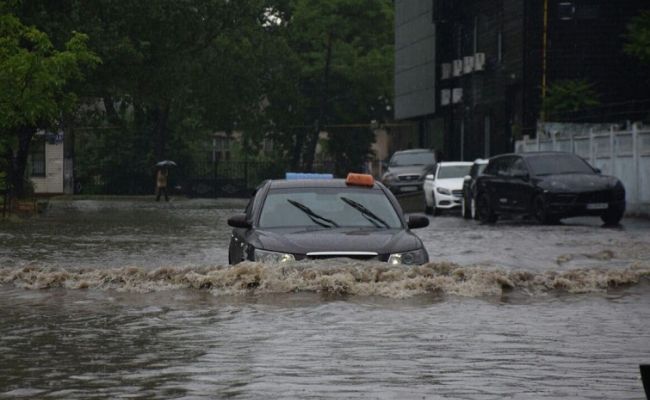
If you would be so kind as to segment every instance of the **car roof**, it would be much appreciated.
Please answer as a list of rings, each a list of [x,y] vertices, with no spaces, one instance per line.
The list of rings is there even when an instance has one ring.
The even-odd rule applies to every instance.
[[[379,188],[376,182],[371,187],[355,185],[347,185],[345,179],[304,179],[288,180],[280,179],[278,180],[270,180],[270,188],[275,189],[305,188],[358,188],[377,189]]]
[[[472,162],[467,162],[458,161],[454,162],[441,162],[437,164],[441,167],[448,166],[470,166],[474,163]]]
[[[525,158],[540,156],[550,156],[565,155],[569,155],[578,156],[573,153],[562,151],[535,151],[533,152],[513,153],[501,154],[492,158],[498,158],[510,156],[519,156]]]

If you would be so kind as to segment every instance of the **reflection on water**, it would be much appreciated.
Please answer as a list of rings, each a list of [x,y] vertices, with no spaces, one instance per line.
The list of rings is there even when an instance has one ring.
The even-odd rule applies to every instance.
[[[0,365],[0,396],[72,399],[129,397],[148,398],[190,397],[283,398],[461,398],[483,399],[516,398],[630,399],[643,397],[637,365],[650,357],[650,335],[646,327],[650,316],[650,298],[645,287],[638,286],[609,296],[554,297],[510,304],[482,299],[418,297],[396,301],[368,298],[321,297],[315,293],[232,298],[214,297],[200,291],[175,291],[144,294],[54,289],[42,292],[5,288],[0,294],[0,345],[3,361]]]
[[[506,398],[639,399],[644,397],[637,366],[650,360],[649,223],[632,221],[621,230],[603,230],[588,224],[570,224],[552,227],[517,225],[487,227],[457,218],[435,218],[430,227],[419,232],[435,262],[418,268],[399,268],[337,260],[280,267],[248,263],[231,268],[224,266],[230,234],[224,221],[246,203],[202,200],[182,200],[164,204],[141,201],[89,201],[57,202],[41,217],[0,225],[0,398],[88,399],[93,398],[401,398],[498,399]]]

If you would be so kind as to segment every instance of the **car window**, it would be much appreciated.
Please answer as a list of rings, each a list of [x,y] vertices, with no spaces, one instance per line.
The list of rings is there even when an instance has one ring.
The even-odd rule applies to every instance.
[[[396,166],[423,165],[430,165],[435,164],[435,158],[433,153],[429,152],[420,152],[418,153],[398,153],[394,154],[390,161],[389,166],[395,167]]]
[[[502,157],[504,158],[500,158],[497,167],[496,175],[501,176],[510,176],[510,168],[514,160],[513,157]]]
[[[500,159],[501,158],[497,158],[495,159],[491,159],[484,170],[484,174],[492,175],[496,175],[497,171],[497,167],[499,163]]]
[[[542,155],[528,156],[527,161],[532,174],[540,176],[541,175],[563,174],[580,173],[595,174],[594,170],[581,158],[572,154],[544,154]]]
[[[510,176],[517,176],[526,175],[528,174],[528,170],[525,163],[521,158],[517,157],[513,162],[510,167]]]
[[[454,165],[444,166],[444,165],[439,168],[437,179],[462,178],[469,174],[470,165]]]
[[[260,228],[299,227],[352,227],[385,228],[402,228],[402,223],[394,207],[383,191],[360,188],[298,188],[294,189],[277,189],[269,191],[263,205],[258,224]]]

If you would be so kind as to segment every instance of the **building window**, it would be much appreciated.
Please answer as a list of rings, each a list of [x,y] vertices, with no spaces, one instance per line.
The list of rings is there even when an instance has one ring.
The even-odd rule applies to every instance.
[[[36,177],[44,177],[46,174],[45,151],[45,141],[43,137],[38,137],[31,143],[30,152],[29,159],[30,157],[31,176]]]
[[[558,16],[560,20],[569,21],[567,20],[572,20],[574,17],[575,11],[575,7],[573,2],[562,2],[558,4]]]
[[[500,30],[497,34],[497,63],[501,64],[503,60],[503,35],[501,31]]]

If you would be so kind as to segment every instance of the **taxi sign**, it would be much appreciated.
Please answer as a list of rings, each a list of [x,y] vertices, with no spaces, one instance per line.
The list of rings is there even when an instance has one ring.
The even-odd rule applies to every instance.
[[[346,184],[356,186],[361,186],[374,187],[374,179],[372,175],[366,174],[353,173],[349,173],[346,179]]]

